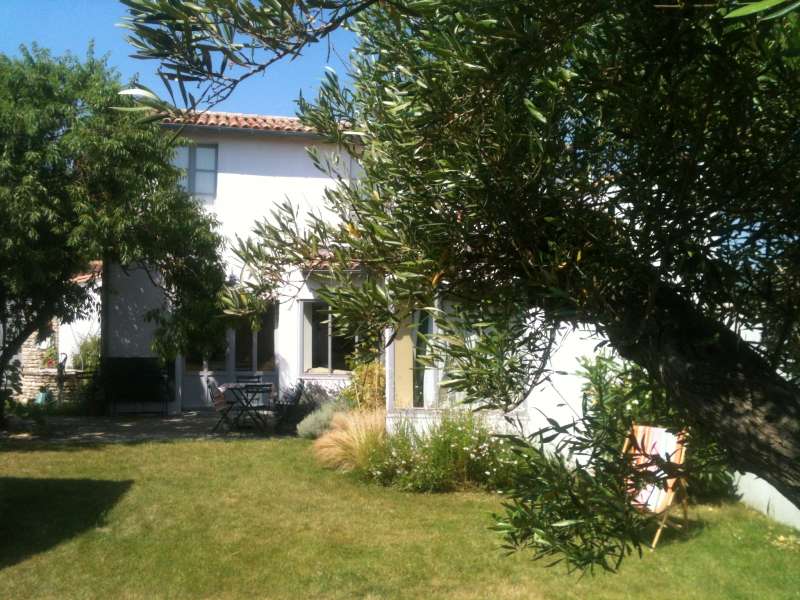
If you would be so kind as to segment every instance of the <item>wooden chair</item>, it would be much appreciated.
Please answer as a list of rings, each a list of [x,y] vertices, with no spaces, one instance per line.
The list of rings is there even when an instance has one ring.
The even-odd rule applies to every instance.
[[[662,488],[654,483],[646,486],[640,490],[631,490],[635,494],[634,503],[640,510],[647,511],[659,516],[659,525],[651,545],[654,550],[666,525],[676,496],[680,491],[684,523],[685,528],[688,524],[688,501],[686,481],[684,477],[669,475],[679,471],[684,462],[686,450],[684,433],[674,434],[663,428],[640,425],[634,425],[623,447],[623,454],[631,451],[634,468],[649,471],[661,476],[667,475],[666,487]]]
[[[234,428],[238,423],[238,415],[231,420],[230,415],[231,411],[235,408],[237,404],[235,400],[227,398],[223,392],[218,388],[215,382],[209,380],[207,384],[209,396],[214,408],[220,416],[220,418],[210,432],[215,433],[224,422],[229,430]]]

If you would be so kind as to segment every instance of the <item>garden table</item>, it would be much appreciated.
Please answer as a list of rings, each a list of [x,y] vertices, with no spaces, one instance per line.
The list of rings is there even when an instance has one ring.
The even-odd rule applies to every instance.
[[[271,398],[273,391],[273,387],[271,383],[227,383],[219,386],[219,391],[224,393],[229,391],[237,403],[232,409],[238,413],[235,419],[235,423],[238,424],[241,417],[245,415],[251,419],[256,427],[262,431],[268,431],[268,424],[266,418],[259,411],[260,406],[255,403],[257,397],[263,394],[267,395]]]

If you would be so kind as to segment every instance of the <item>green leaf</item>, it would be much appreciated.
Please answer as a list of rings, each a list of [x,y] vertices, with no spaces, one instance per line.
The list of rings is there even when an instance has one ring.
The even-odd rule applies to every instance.
[[[525,98],[523,101],[527,109],[532,116],[537,120],[544,124],[547,124],[547,119],[529,99]]]
[[[568,520],[564,520],[556,522],[551,525],[553,527],[567,527],[579,524],[585,522],[580,519],[570,519]]]
[[[800,0],[795,0],[797,1],[792,2],[787,6],[781,8],[771,13],[763,18],[763,20],[769,20],[781,17],[790,12],[800,7]]]
[[[158,101],[160,100],[156,94],[149,90],[142,87],[138,88],[131,88],[119,91],[119,95],[126,96],[132,96],[136,98],[146,98],[152,100]]]
[[[732,11],[725,16],[725,18],[735,18],[749,15],[767,10],[786,2],[788,0],[760,0],[762,1],[750,3]]]

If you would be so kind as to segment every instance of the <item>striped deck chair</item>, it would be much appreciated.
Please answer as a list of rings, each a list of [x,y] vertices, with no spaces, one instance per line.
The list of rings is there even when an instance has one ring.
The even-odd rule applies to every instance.
[[[643,425],[634,425],[623,447],[623,453],[632,452],[634,468],[644,469],[659,474],[666,474],[658,464],[659,460],[670,464],[669,471],[677,470],[684,463],[686,450],[684,434],[673,434],[663,428]],[[655,549],[663,530],[667,525],[667,521],[677,493],[681,492],[681,502],[683,510],[684,526],[688,524],[688,505],[685,479],[678,476],[667,477],[666,488],[651,484],[636,492],[633,502],[640,510],[647,511],[659,516],[659,525],[650,548]]]

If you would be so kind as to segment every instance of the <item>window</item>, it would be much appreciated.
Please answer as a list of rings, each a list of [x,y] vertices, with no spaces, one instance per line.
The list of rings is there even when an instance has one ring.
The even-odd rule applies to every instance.
[[[240,321],[233,330],[228,330],[227,339],[228,344],[220,345],[219,349],[209,354],[204,354],[198,351],[191,351],[186,354],[186,372],[225,372],[229,370],[228,362],[229,357],[233,362],[233,368],[237,371],[256,371],[269,372],[275,370],[274,338],[276,321],[276,307],[271,307],[261,317],[260,330],[254,332],[249,321]]]
[[[224,344],[219,344],[221,345],[209,354],[205,355],[195,350],[188,352],[186,356],[186,372],[213,371],[224,371],[226,368],[226,357],[227,351]]]
[[[176,167],[182,170],[184,174],[180,179],[180,184],[189,194],[205,203],[210,203],[216,198],[217,174],[217,146],[209,144],[200,144],[192,146],[181,146],[177,148],[173,162]]]
[[[415,358],[413,368],[413,407],[425,407],[426,388],[430,387],[429,382],[431,375],[431,371],[423,365],[419,364],[416,359],[424,357],[428,354],[428,338],[433,332],[433,320],[430,314],[425,311],[420,311],[417,316],[415,348]]]
[[[304,372],[311,374],[343,374],[349,372],[346,362],[347,357],[355,350],[354,339],[334,334],[334,329],[329,307],[326,302],[305,302],[303,309],[303,356]]]
[[[275,367],[274,344],[275,308],[271,307],[261,318],[260,329],[254,333],[249,321],[240,323],[235,330],[235,370],[240,371],[273,371]]]

